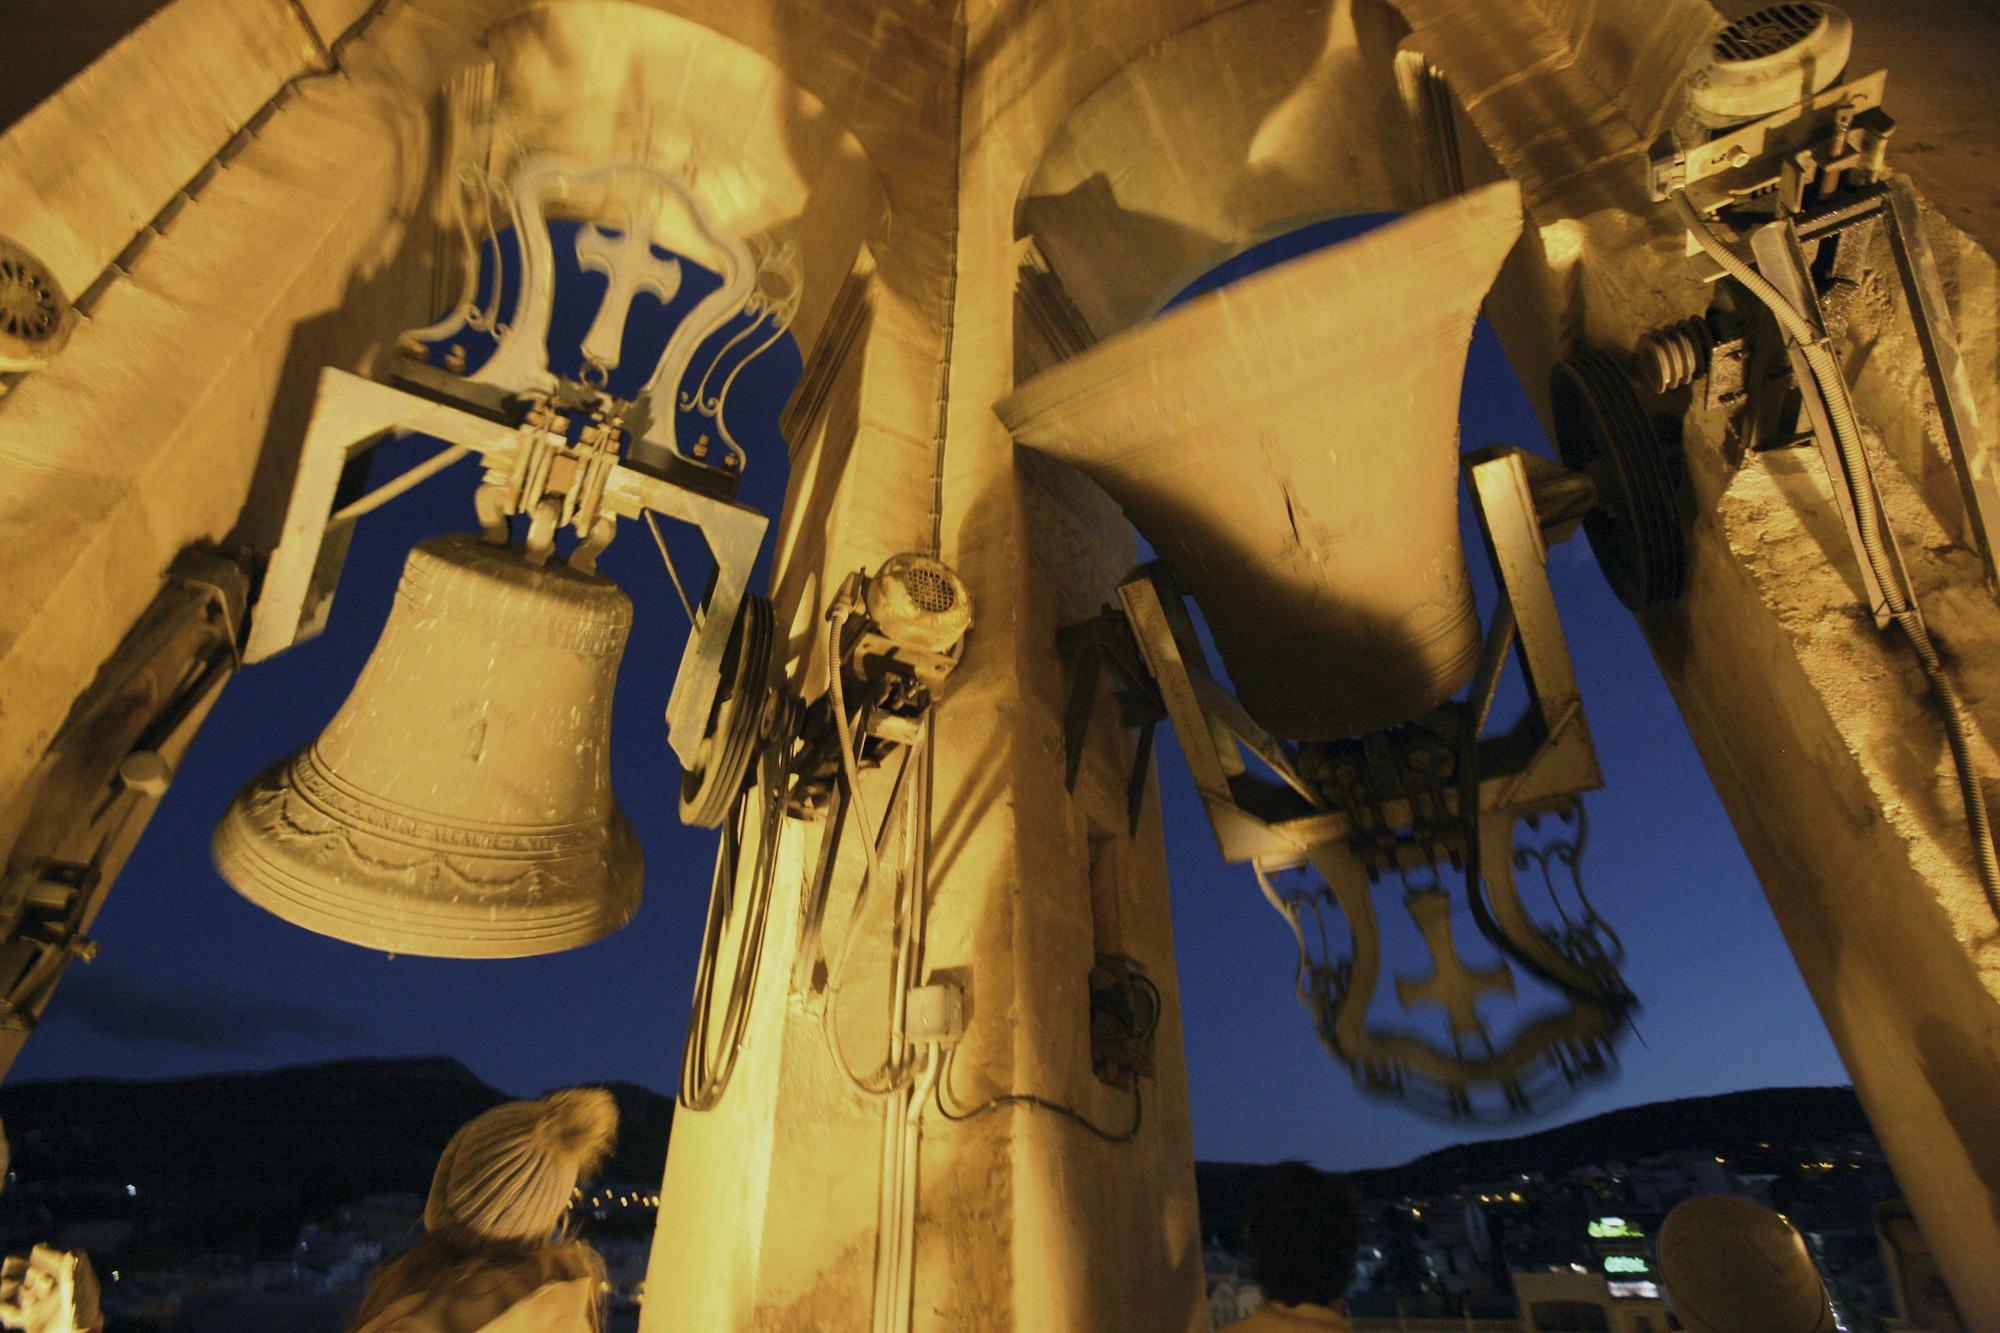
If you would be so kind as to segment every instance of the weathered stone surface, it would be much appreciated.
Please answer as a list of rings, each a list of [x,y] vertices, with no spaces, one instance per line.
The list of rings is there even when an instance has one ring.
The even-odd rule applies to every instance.
[[[194,175],[289,80],[314,68],[317,49],[284,0],[174,0],[146,19],[0,136],[0,231],[39,255],[73,297],[80,294]],[[35,33],[9,34],[6,25],[32,16],[11,14],[0,22],[0,46],[25,53]]]
[[[1126,838],[1122,795],[1131,738],[1100,708],[1075,797],[1063,793],[1057,627],[1093,612],[1131,561],[1130,535],[1105,497],[1068,468],[1020,456],[991,410],[1024,368],[1141,320],[1187,276],[1266,233],[1315,216],[1423,202],[1389,65],[1398,46],[1429,56],[1459,95],[1451,126],[1469,185],[1510,175],[1522,185],[1529,223],[1487,306],[1532,393],[1579,342],[1616,350],[1709,299],[1672,217],[1643,197],[1642,148],[1674,114],[1677,72],[1722,17],[1699,1],[1055,0],[935,4],[416,0],[386,7],[347,41],[339,75],[307,79],[104,294],[61,358],[0,403],[0,808],[12,803],[71,700],[155,594],[165,561],[195,539],[272,534],[319,367],[364,365],[387,338],[431,315],[447,80],[493,59],[504,117],[526,146],[696,160],[723,213],[760,235],[795,234],[810,276],[799,330],[810,368],[773,577],[789,678],[817,691],[824,606],[846,571],[933,541],[972,587],[978,622],[939,723],[935,871],[924,972],[966,984],[972,1022],[946,1091],[957,1107],[1006,1091],[1036,1092],[1115,1125],[1125,1102],[1089,1076],[1084,977],[1101,949],[1143,960],[1168,1001],[1143,1134],[1117,1146],[1021,1105],[925,1127],[916,1270],[920,1328],[1199,1328],[1200,1266],[1172,946],[1155,806]],[[1712,418],[1686,420],[1694,541],[1690,596],[1646,628],[1793,948],[1969,1322],[2000,1327],[1999,967],[1992,914],[1977,892],[1935,717],[1910,660],[1855,613],[1855,572],[1814,460],[1784,452],[1737,465]],[[831,1071],[816,1017],[784,991],[813,833],[789,838],[744,1060],[721,1107],[678,1124],[650,1285],[649,1328],[854,1328],[868,1322],[882,1114]],[[47,258],[73,292],[87,286],[216,150],[363,13],[357,0],[231,5],[175,0],[0,140],[0,228]],[[1993,134],[2000,28],[1971,0],[1854,0],[1857,71],[1886,58],[1900,135],[1891,153],[1939,209],[1936,240],[1987,430],[1996,411]],[[1975,721],[1989,774],[2000,614],[1978,582],[1897,306],[1876,265],[1849,307],[1844,346],[1910,569]],[[880,900],[859,925],[849,1044],[867,1050],[886,965]],[[1032,340],[1018,337],[1016,294],[1027,236],[1043,259]],[[828,914],[836,936],[860,875],[850,848]]]
[[[1970,1324],[2000,1323],[2000,1289],[1989,1257],[2000,1250],[2000,1163],[1986,1110],[2000,1094],[2000,933],[1973,871],[1969,838],[1937,712],[1915,661],[1898,638],[1879,635],[1859,605],[1860,578],[1823,469],[1811,450],[1738,458],[1721,417],[1692,412],[1684,423],[1693,528],[1690,590],[1682,604],[1643,618],[1651,644],[1873,1122]],[[1625,350],[1645,331],[1705,308],[1710,295],[1683,253],[1680,228],[1664,207],[1617,196],[1637,166],[1643,116],[1627,96],[1607,91],[1602,116],[1527,117],[1468,107],[1494,159],[1570,164],[1529,195],[1547,267],[1521,263],[1503,277],[1491,309],[1517,370],[1531,391],[1546,383],[1549,366],[1578,344]],[[1841,348],[1885,500],[1914,584],[1972,720],[1981,771],[1995,776],[1992,652],[2000,616],[1963,541],[1964,520],[1886,254],[1877,246],[1861,264],[1861,288],[1847,304]],[[1915,152],[1896,139],[1890,161],[1953,202],[1928,215],[1990,442],[1994,386],[1992,257],[1948,221],[1984,228],[1990,195],[1982,162],[2000,113],[1986,80],[1938,80],[1933,61],[2000,60],[2000,24],[1951,0],[1917,5],[1847,3],[1857,28],[1855,74],[1880,50],[1906,53],[1890,79],[1890,114],[1918,130]],[[1574,92],[1588,43],[1546,66]],[[1625,6],[1601,6],[1593,21],[1618,28]]]

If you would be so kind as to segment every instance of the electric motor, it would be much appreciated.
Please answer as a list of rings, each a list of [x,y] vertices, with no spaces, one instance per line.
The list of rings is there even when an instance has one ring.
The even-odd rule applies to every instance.
[[[1802,2],[1773,5],[1740,18],[1722,29],[1692,65],[1688,77],[1688,119],[1710,132],[1763,118],[1836,84],[1849,61],[1853,25],[1845,13],[1831,4]]]

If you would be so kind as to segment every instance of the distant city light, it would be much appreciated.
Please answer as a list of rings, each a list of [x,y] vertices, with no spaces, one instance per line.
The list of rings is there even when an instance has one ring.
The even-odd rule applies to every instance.
[[[124,1187],[127,1197],[136,1197],[138,1193],[136,1185],[127,1183]]]

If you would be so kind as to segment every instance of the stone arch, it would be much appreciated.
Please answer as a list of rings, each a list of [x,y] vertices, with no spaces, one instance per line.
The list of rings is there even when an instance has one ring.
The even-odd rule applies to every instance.
[[[497,21],[480,40],[494,60],[498,82],[492,121],[500,147],[492,165],[503,174],[519,156],[546,151],[585,160],[640,162],[685,174],[722,228],[755,243],[793,242],[799,248],[805,288],[793,334],[806,358],[865,242],[880,236],[889,212],[883,180],[860,144],[826,106],[762,53],[691,19],[633,0],[573,0],[527,8]],[[579,212],[608,201],[578,201]]]
[[[1190,280],[1237,252],[1311,221],[1350,213],[1407,211],[1423,204],[1418,142],[1396,85],[1395,56],[1405,28],[1386,0],[1253,0],[1190,25],[1112,75],[1073,108],[1051,137],[1016,207],[1016,234],[1031,237],[1093,335],[1102,338],[1146,318]]]

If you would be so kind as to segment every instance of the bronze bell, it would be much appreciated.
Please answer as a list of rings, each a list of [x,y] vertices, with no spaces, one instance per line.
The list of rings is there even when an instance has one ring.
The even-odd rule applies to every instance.
[[[1270,732],[1289,739],[1329,739],[1364,733],[1413,719],[1463,687],[1477,663],[1481,639],[1458,524],[1457,415],[1468,346],[1481,302],[1520,232],[1519,190],[1504,182],[1473,191],[1324,250],[1268,269],[1109,338],[1034,377],[995,407],[1019,444],[1073,463],[1115,497],[1201,606],[1244,708]]]
[[[347,700],[317,741],[257,777],[234,799],[213,840],[219,872],[244,896],[297,925],[369,948],[434,957],[504,958],[560,951],[595,940],[625,923],[638,908],[643,875],[641,850],[614,797],[608,760],[613,689],[632,614],[630,601],[609,578],[554,564],[538,567],[517,551],[460,534],[424,541],[408,557],[387,626]]]

